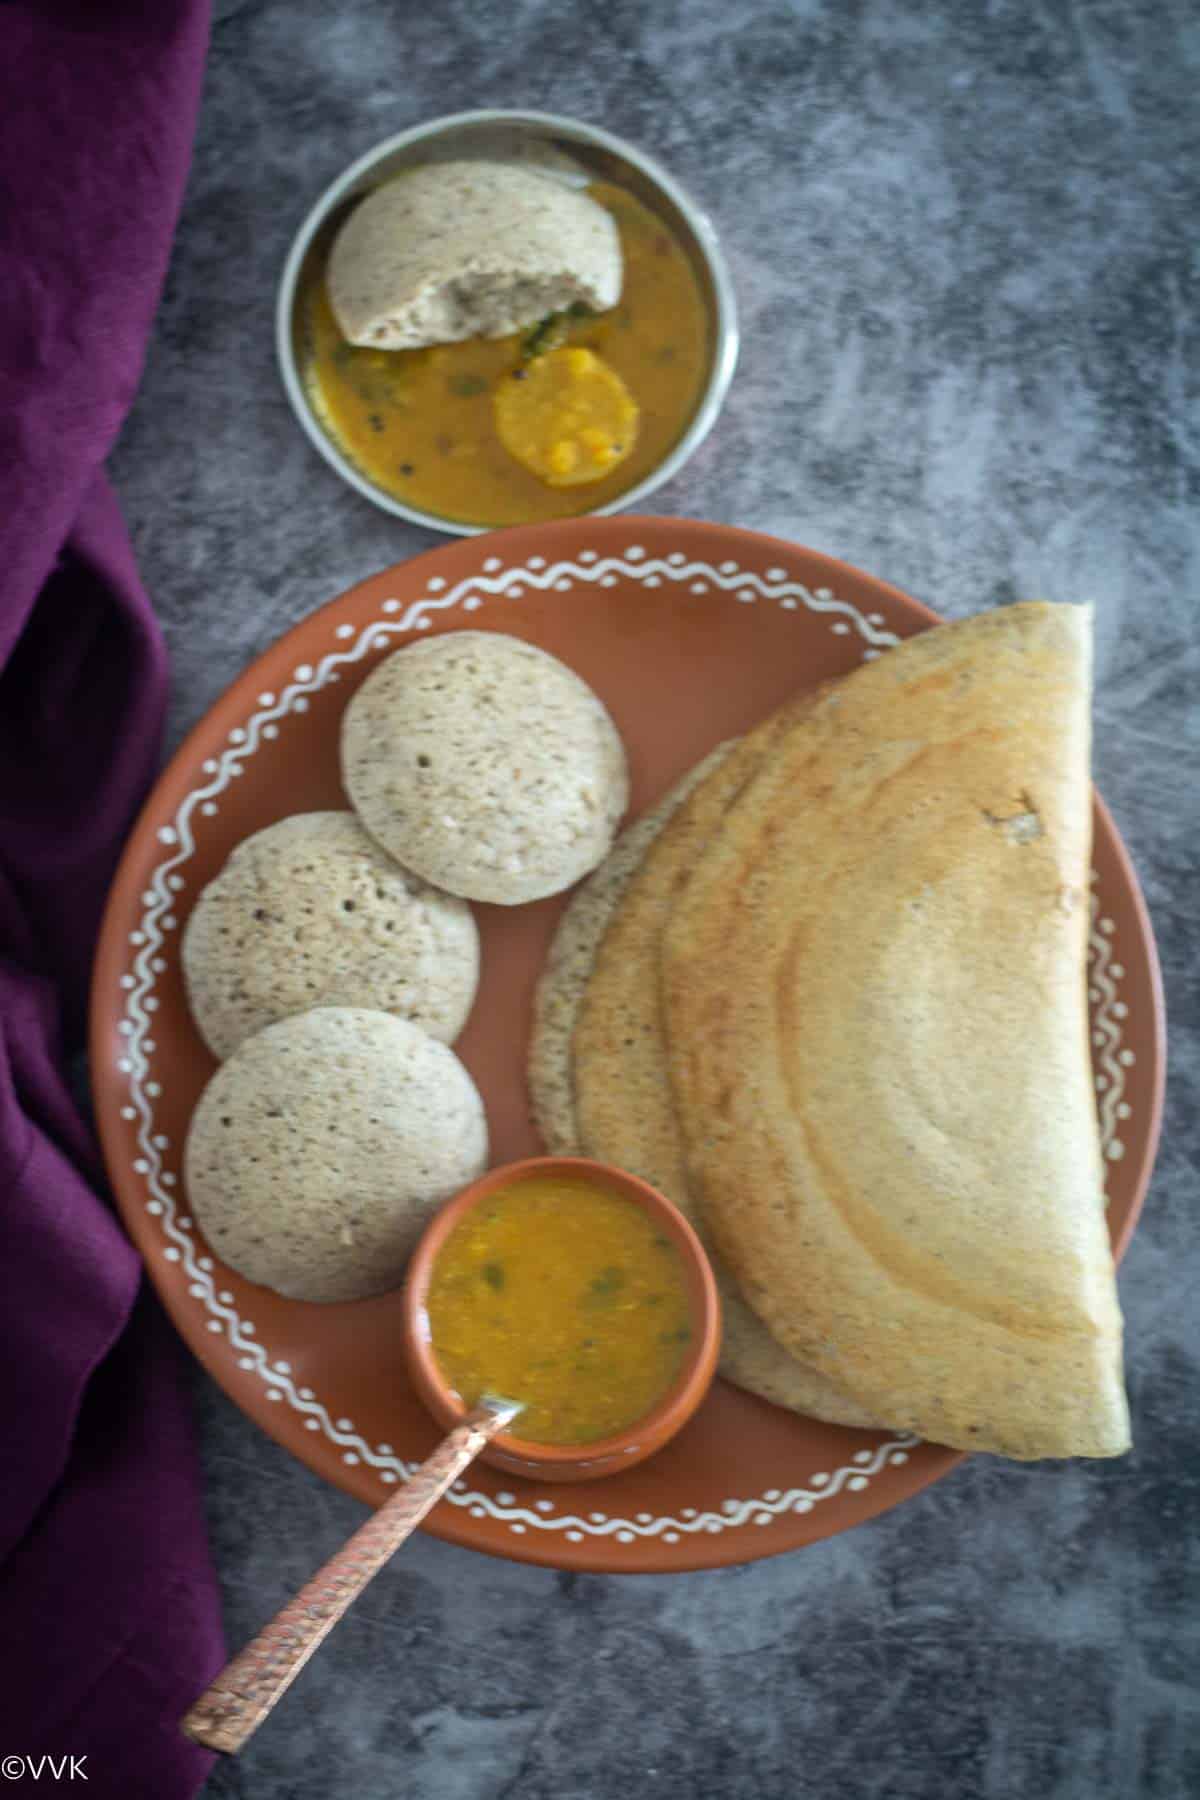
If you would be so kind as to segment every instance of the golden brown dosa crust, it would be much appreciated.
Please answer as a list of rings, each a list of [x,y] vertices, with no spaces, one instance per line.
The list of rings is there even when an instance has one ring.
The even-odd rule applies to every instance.
[[[734,747],[699,784],[647,848],[602,939],[578,1011],[571,1040],[574,1105],[579,1144],[584,1153],[633,1171],[673,1198],[698,1229],[714,1261],[724,1318],[721,1371],[727,1378],[776,1404],[835,1423],[866,1426],[877,1418],[782,1348],[747,1304],[729,1270],[722,1265],[693,1200],[671,1095],[658,990],[659,947],[662,930],[694,861],[720,826],[734,797],[783,731],[811,703],[807,697],[774,715]]]
[[[547,1151],[561,1156],[582,1153],[576,1121],[571,1062],[571,1043],[578,1009],[592,970],[598,945],[647,849],[665,823],[712,767],[716,767],[733,744],[722,744],[682,777],[658,804],[621,831],[607,857],[579,887],[560,920],[537,986],[527,1071],[534,1118]]]
[[[722,1252],[777,1338],[890,1423],[952,1445],[1022,1457],[1119,1454],[1130,1441],[1121,1367],[1121,1327],[1107,1230],[1087,1033],[1085,971],[1091,806],[1089,778],[1090,616],[1086,609],[1029,603],[924,633],[830,686],[762,764],[677,896],[662,944],[663,995],[674,1095],[702,1208]]]

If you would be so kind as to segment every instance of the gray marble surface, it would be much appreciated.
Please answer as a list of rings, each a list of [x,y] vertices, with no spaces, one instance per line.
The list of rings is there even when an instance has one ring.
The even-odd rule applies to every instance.
[[[745,4],[738,0],[397,4],[247,3],[219,5],[195,168],[145,380],[113,466],[173,654],[175,738],[281,630],[358,578],[435,541],[386,517],[340,484],[293,425],[272,365],[271,296],[290,236],[317,191],[350,159],[389,133],[458,106],[529,105],[602,122],[659,155],[713,212],[731,260],[746,330],[742,363],[718,431],[655,507],[760,528],[845,556],[953,616],[1017,596],[1092,597],[1098,609],[1097,774],[1142,876],[1164,959],[1173,1060],[1163,1145],[1143,1221],[1121,1274],[1137,1449],[1112,1465],[1024,1468],[976,1458],[928,1493],[848,1537],[746,1569],[671,1578],[577,1577],[527,1569],[420,1539],[377,1582],[245,1755],[213,1773],[212,1800],[327,1800],[333,1793],[454,1800],[762,1797],[1183,1800],[1200,1792],[1200,1254],[1196,1191],[1200,967],[1193,924],[1200,853],[1200,430],[1197,350],[1200,28],[1188,0]],[[233,1644],[257,1627],[364,1515],[260,1434],[197,1373],[209,1513]]]

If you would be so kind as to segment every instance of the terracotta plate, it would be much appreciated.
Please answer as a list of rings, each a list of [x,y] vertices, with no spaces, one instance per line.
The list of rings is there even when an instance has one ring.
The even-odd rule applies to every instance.
[[[338,724],[349,695],[380,658],[420,634],[469,627],[507,632],[539,644],[573,666],[607,702],[629,750],[636,814],[720,740],[748,727],[785,698],[936,622],[933,614],[896,590],[832,559],[745,531],[679,520],[620,517],[568,520],[452,543],[369,579],[298,625],[237,681],[190,736],[161,777],[132,836],[111,895],[97,965],[93,1001],[93,1078],[104,1147],[121,1211],[174,1322],[200,1359],[246,1412],[311,1466],[368,1502],[380,1502],[437,1436],[406,1382],[394,1300],[326,1307],[287,1302],[224,1269],[195,1231],[180,1182],[181,1149],[191,1109],[214,1066],[188,1019],[179,972],[180,927],[197,893],[246,834],[293,811],[345,805],[338,772]],[[805,1421],[719,1382],[695,1420],[667,1450],[641,1467],[587,1488],[521,1486],[478,1467],[431,1519],[434,1533],[491,1552],[557,1566],[613,1571],[684,1570],[762,1558],[848,1528],[910,1496],[954,1466],[957,1453],[886,1432],[856,1432]],[[1097,800],[1090,990],[1097,1097],[1109,1174],[1110,1219],[1118,1253],[1131,1235],[1151,1167],[1162,1101],[1163,1017],[1154,944],[1135,878],[1108,814]],[[496,1161],[538,1151],[522,1072],[534,984],[563,900],[516,909],[477,907],[484,948],[480,997],[457,1047],[485,1095]]]

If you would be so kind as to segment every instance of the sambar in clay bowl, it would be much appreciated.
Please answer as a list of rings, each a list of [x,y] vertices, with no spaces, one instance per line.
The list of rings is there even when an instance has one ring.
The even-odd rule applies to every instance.
[[[711,1268],[696,1234],[674,1205],[649,1185],[622,1171],[584,1158],[540,1157],[494,1168],[447,1204],[427,1227],[412,1258],[403,1295],[404,1348],[416,1392],[440,1424],[451,1430],[485,1394],[520,1401],[524,1407],[513,1431],[494,1438],[483,1458],[510,1474],[548,1481],[582,1481],[634,1466],[670,1441],[700,1406],[714,1375],[720,1339],[720,1308]]]

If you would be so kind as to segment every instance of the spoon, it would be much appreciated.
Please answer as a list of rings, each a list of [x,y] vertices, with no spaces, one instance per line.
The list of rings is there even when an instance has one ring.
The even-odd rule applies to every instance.
[[[191,1740],[223,1753],[236,1753],[259,1726],[357,1596],[388,1561],[484,1447],[519,1414],[521,1403],[486,1396],[445,1439],[404,1485],[351,1538],[251,1642],[230,1661],[184,1716],[180,1728]]]

